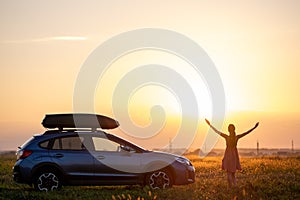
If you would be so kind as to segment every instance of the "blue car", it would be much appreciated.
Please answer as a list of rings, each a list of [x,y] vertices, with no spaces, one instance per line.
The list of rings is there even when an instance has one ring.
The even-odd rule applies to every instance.
[[[118,126],[118,122],[109,118],[105,121],[105,116],[98,115],[74,114],[46,115],[43,124],[46,128],[50,127],[54,130],[49,130],[42,134],[34,136],[19,148],[17,152],[17,160],[13,168],[13,177],[16,182],[33,185],[36,190],[43,191],[57,190],[64,185],[140,185],[148,185],[153,189],[162,189],[172,187],[172,185],[180,185],[193,183],[195,180],[195,169],[189,160],[184,157],[166,153],[146,150],[126,140],[98,129],[104,127],[109,128]]]

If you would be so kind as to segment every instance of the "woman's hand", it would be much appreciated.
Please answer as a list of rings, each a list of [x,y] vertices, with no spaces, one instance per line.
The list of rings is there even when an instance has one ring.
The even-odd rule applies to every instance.
[[[210,126],[210,122],[206,119],[205,118],[206,123]]]

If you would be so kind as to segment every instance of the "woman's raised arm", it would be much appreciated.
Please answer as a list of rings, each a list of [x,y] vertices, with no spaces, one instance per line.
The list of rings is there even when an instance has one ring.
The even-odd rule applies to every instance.
[[[219,131],[213,126],[211,124],[207,119],[205,119],[206,123],[218,134],[223,137],[227,137],[225,136],[227,135]]]
[[[253,128],[249,130],[244,133],[237,135],[238,139],[239,138],[243,137],[251,132],[258,127],[259,123],[258,121]]]

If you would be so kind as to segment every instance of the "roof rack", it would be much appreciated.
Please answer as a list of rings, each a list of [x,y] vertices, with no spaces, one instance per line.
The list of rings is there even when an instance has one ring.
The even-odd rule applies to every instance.
[[[86,128],[81,128],[77,129],[54,129],[48,130],[43,133],[45,135],[51,134],[55,134],[60,133],[58,134],[69,133],[75,133],[79,132],[83,133],[86,132],[90,133],[93,132],[95,133],[100,131],[101,132],[105,133],[105,132],[98,129],[95,130]]]
[[[87,129],[87,128],[95,132],[98,128],[103,129],[113,129],[118,127],[119,126],[119,122],[113,119],[106,116],[95,114],[76,113],[74,114],[46,114],[45,118],[43,119],[42,124],[45,128],[53,129],[57,129],[60,131],[71,129],[83,129],[83,128]]]

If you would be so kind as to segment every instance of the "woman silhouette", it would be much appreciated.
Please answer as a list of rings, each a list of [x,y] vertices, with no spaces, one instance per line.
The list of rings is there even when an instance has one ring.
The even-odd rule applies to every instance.
[[[236,170],[241,170],[241,167],[237,148],[237,144],[238,140],[253,131],[259,125],[258,121],[256,124],[253,128],[244,133],[237,135],[236,135],[235,131],[235,127],[233,124],[229,124],[228,128],[229,134],[230,135],[227,135],[219,131],[214,127],[213,127],[207,119],[205,119],[205,120],[210,127],[218,134],[223,137],[226,141],[226,148],[223,160],[222,161],[222,169],[227,171],[227,178],[229,186],[230,188],[232,185],[236,185],[236,179],[235,174]]]

